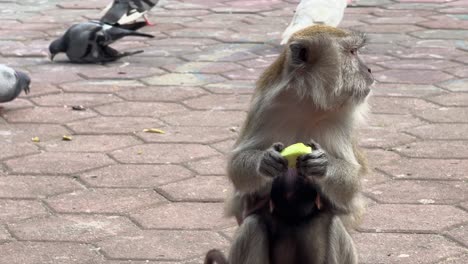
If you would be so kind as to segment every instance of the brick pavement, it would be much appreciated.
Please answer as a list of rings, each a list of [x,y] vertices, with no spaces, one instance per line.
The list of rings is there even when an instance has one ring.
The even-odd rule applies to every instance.
[[[151,13],[156,26],[144,30],[157,35],[153,40],[127,40],[116,45],[122,48],[144,48],[146,53],[107,65],[74,65],[66,63],[51,63],[45,58],[48,43],[72,23],[96,16],[107,0],[66,1],[0,0],[0,62],[28,71],[33,77],[32,93],[2,107],[0,116],[0,264],[86,263],[111,264],[136,263],[201,263],[201,256],[212,247],[228,248],[236,223],[221,217],[222,201],[230,187],[224,175],[225,155],[236,136],[236,129],[243,120],[255,79],[279,52],[278,39],[292,15],[297,1],[289,0],[230,1],[226,0],[168,0],[164,6]],[[379,82],[374,91],[369,126],[362,129],[361,145],[367,149],[374,172],[363,180],[369,203],[368,212],[360,229],[354,236],[359,248],[362,263],[420,263],[457,264],[468,263],[468,133],[468,0],[361,0],[356,7],[348,9],[342,26],[367,32],[372,37],[364,57],[372,67]],[[148,134],[141,130],[154,127],[165,130],[166,134]],[[70,110],[71,105],[84,105],[88,110],[80,112]],[[73,135],[73,141],[61,141],[64,134]],[[37,135],[39,144],[30,140]]]

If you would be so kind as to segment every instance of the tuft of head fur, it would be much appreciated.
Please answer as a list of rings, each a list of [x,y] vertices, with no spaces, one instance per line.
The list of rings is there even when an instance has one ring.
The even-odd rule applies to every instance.
[[[308,38],[321,34],[327,34],[332,35],[338,37],[344,37],[350,34],[347,31],[330,26],[324,25],[312,25],[314,26],[307,27],[294,33],[288,42],[290,43],[291,42],[295,40]]]

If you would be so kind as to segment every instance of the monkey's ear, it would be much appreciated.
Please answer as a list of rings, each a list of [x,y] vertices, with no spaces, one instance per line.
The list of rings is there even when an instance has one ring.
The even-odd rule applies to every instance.
[[[292,64],[297,65],[303,64],[307,62],[308,60],[308,52],[309,52],[307,48],[303,43],[297,42],[292,42],[289,46],[289,47],[291,54],[291,60]]]

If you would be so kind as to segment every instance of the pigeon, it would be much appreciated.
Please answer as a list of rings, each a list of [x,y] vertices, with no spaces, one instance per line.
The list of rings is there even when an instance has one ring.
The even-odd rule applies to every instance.
[[[282,36],[281,44],[285,44],[294,33],[302,29],[312,25],[323,24],[334,27],[338,26],[342,19],[344,14],[344,11],[348,3],[352,3],[352,0],[301,0],[296,9],[295,14],[291,22],[284,32]]]
[[[130,52],[120,52],[108,46],[123,37],[130,36],[153,38],[153,35],[137,32],[136,30],[146,25],[144,22],[135,23],[130,25],[116,26],[106,24],[100,21],[90,21],[73,25],[66,31],[64,35],[50,43],[49,49],[52,61],[57,53],[64,52],[71,62],[84,63],[103,63],[115,61],[123,57],[138,54],[144,52],[141,50]]]
[[[27,95],[30,90],[30,83],[31,81],[29,77],[26,73],[20,71],[16,71],[6,65],[0,64],[0,103],[8,102],[14,100],[23,90]]]
[[[146,24],[151,25],[151,24],[146,17],[146,13],[151,9],[157,4],[159,0],[113,0],[113,2],[106,7],[102,13],[104,13],[103,17],[101,18],[101,22],[113,25],[117,24],[122,25],[131,23],[142,17],[146,20]]]

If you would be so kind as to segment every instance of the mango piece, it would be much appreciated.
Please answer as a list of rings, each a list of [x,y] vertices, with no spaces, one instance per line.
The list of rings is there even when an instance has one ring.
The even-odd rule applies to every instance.
[[[302,143],[296,143],[285,148],[280,154],[288,160],[288,167],[293,168],[297,167],[296,166],[297,158],[302,155],[307,154],[312,152],[312,148]]]

